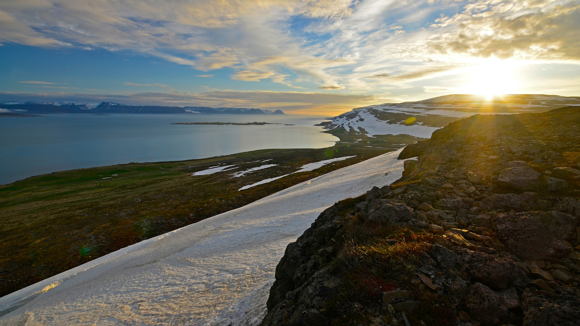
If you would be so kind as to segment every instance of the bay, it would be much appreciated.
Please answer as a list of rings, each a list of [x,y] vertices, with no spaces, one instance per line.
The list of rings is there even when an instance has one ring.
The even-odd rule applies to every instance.
[[[31,118],[0,118],[0,184],[5,184],[33,176],[58,171],[135,162],[150,162],[173,161],[204,158],[262,149],[305,148],[321,148],[333,146],[338,139],[330,134],[322,133],[323,129],[313,125],[325,119],[321,117],[290,115],[223,115],[179,114],[124,114],[104,115],[57,114]],[[259,126],[253,125],[172,125],[180,122],[225,122],[240,123],[259,122],[276,123]]]

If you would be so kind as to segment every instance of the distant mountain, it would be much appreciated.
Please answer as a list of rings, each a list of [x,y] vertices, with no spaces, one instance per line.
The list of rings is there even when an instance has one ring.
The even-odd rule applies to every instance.
[[[181,114],[185,113],[204,114],[248,114],[252,115],[275,114],[285,114],[280,110],[273,111],[250,108],[222,108],[200,107],[153,106],[135,106],[109,102],[103,102],[99,104],[79,104],[64,102],[26,102],[22,103],[16,102],[0,102],[0,109],[5,109],[15,113],[57,114],[58,113],[92,113],[125,114]]]
[[[443,96],[416,102],[388,103],[353,109],[352,111],[340,115],[322,124],[331,133],[337,135],[368,136],[406,133],[426,137],[438,128],[444,127],[451,122],[477,114],[508,114],[544,112],[554,109],[569,106],[580,106],[580,97],[566,97],[551,95],[535,95],[507,95],[487,100],[484,96],[472,95],[453,95]]]

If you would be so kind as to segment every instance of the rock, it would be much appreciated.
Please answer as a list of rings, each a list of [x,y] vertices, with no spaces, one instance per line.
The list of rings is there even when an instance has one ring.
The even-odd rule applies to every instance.
[[[475,184],[480,184],[481,182],[481,178],[476,175],[476,174],[470,171],[470,172],[467,173],[467,179],[470,183]]]
[[[576,177],[580,176],[580,170],[569,167],[556,167],[553,171],[554,175],[563,177],[567,179],[572,179]]]
[[[417,209],[417,210],[426,211],[430,211],[435,209],[432,206],[425,202],[423,202]]]
[[[404,161],[404,166],[403,177],[409,176],[413,171],[418,162],[417,160],[413,159],[409,160]]]
[[[537,197],[534,193],[530,192],[526,192],[522,194],[493,194],[483,199],[480,203],[480,207],[484,208],[488,210],[514,210],[518,212],[527,211],[533,210],[537,202]]]
[[[540,279],[537,279],[532,281],[529,283],[537,286],[542,290],[546,291],[546,292],[554,294],[556,293],[554,289],[545,281]]]
[[[375,220],[384,222],[395,223],[406,222],[412,219],[415,215],[413,209],[408,206],[402,202],[398,200],[390,199],[385,200],[376,200],[372,202],[372,206],[368,209],[368,218],[371,220]]]
[[[460,209],[469,209],[469,208],[460,197],[447,197],[438,201],[436,205],[439,208],[445,210],[451,210],[456,211]]]
[[[429,249],[428,253],[437,263],[440,266],[444,268],[451,268],[455,266],[457,262],[457,258],[455,254],[451,251],[442,246],[438,245],[434,245]]]
[[[412,313],[419,308],[420,304],[420,302],[418,301],[407,301],[405,302],[401,302],[394,305],[393,305],[396,310],[399,311],[405,311],[411,313]]]
[[[466,312],[464,311],[460,311],[458,314],[459,319],[462,321],[470,322],[469,321],[471,320],[471,316]]]
[[[530,270],[532,274],[535,274],[542,277],[543,278],[548,281],[553,281],[554,279],[552,275],[548,272],[540,268],[536,263],[532,263],[530,266]]]
[[[493,255],[461,248],[457,248],[457,258],[460,265],[463,266],[463,270],[474,280],[494,289],[501,290],[505,289],[511,285],[525,286],[529,279],[523,274],[517,264],[510,259],[497,257]]]
[[[429,231],[436,234],[444,234],[445,232],[445,231],[441,226],[434,224],[430,224],[429,227]]]
[[[564,180],[556,178],[550,177],[546,177],[545,180],[546,186],[547,184],[548,191],[552,192],[556,192],[561,191],[567,188],[568,188],[568,183]]]
[[[502,170],[496,182],[499,185],[507,188],[519,190],[535,190],[539,185],[539,179],[541,174],[537,172],[530,167],[525,165],[519,165],[519,166],[507,168]]]
[[[414,297],[413,292],[404,290],[394,290],[396,291],[387,292],[383,292],[383,303],[386,304],[390,303],[394,300],[401,299],[411,299]]]
[[[580,301],[577,297],[566,295],[555,295],[553,296],[531,296],[526,298],[523,302],[522,308],[524,315],[523,324],[527,326],[578,326],[580,323]]]
[[[571,237],[575,229],[576,222],[573,216],[563,213],[555,211],[549,212],[529,212],[513,214],[501,214],[494,220],[498,235],[502,242],[511,253],[523,260],[538,260],[546,258],[564,258],[572,252],[570,245],[565,241]]]
[[[500,292],[498,292],[500,299],[507,309],[512,309],[520,307],[520,301],[516,289],[513,287]]]
[[[374,186],[371,190],[367,192],[365,198],[367,202],[369,202],[375,199],[380,199],[382,196],[381,190],[378,187]]]
[[[423,274],[418,274],[418,275],[422,282],[430,288],[430,289],[435,290],[439,289],[440,287],[432,282],[431,278]]]
[[[572,198],[560,198],[558,202],[555,207],[555,210],[580,218],[580,202]]]
[[[573,278],[568,273],[562,270],[558,269],[554,271],[553,270],[552,274],[554,277],[554,278],[559,280],[565,283],[567,283]]]
[[[481,283],[475,283],[471,288],[466,300],[466,305],[472,318],[479,320],[484,326],[491,325],[497,325],[508,316],[508,310],[501,300],[499,295],[489,288]]]
[[[457,233],[448,231],[445,233],[445,237],[451,241],[456,245],[468,248],[473,248],[475,247],[472,243],[468,241],[461,235]]]

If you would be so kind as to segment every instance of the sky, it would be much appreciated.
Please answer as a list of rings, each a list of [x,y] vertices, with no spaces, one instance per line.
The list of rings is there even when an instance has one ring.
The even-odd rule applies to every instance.
[[[548,94],[580,97],[580,0],[471,0],[467,1],[445,0],[154,0],[0,0],[0,100],[71,101],[81,103],[112,101],[126,104],[260,108],[277,109],[296,114],[335,115],[358,107],[389,102],[413,101],[457,93],[494,95],[505,94]]]

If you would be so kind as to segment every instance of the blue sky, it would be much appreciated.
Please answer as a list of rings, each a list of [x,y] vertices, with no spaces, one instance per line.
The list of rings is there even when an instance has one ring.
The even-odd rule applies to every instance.
[[[409,1],[379,0],[240,0],[234,1],[192,0],[140,1],[118,0],[20,0],[0,2],[0,100],[46,100],[92,102],[110,100],[133,104],[200,105],[268,108],[307,114],[337,114],[355,107],[380,103],[416,100],[454,93],[500,94],[505,93],[539,93],[572,96],[580,96],[580,3],[569,0],[474,0],[466,1],[444,0]]]

